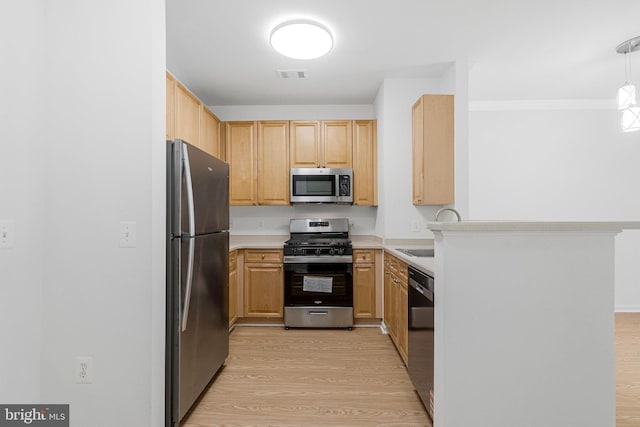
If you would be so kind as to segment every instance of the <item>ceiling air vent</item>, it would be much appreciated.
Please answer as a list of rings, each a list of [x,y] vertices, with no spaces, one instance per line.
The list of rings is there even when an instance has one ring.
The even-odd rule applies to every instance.
[[[307,71],[305,70],[277,70],[278,74],[279,75],[281,79],[303,79],[307,78]]]

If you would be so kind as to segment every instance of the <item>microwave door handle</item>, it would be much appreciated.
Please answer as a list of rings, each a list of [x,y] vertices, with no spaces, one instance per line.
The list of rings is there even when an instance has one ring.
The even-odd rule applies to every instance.
[[[183,304],[181,329],[184,333],[187,327],[189,310],[189,306],[192,288],[193,274],[195,235],[195,219],[193,193],[193,189],[189,159],[188,155],[187,146],[183,144],[183,162],[185,177],[187,202],[188,216],[188,238],[189,242],[187,266],[187,273],[185,291],[185,299]]]

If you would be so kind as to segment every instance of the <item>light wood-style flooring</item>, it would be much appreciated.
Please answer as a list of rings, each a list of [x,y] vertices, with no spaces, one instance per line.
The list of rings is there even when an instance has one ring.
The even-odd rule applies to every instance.
[[[230,425],[309,426],[432,426],[416,394],[402,362],[388,336],[382,334],[378,328],[357,328],[350,332],[343,330],[285,330],[279,327],[238,327],[231,333],[230,354],[225,367],[192,411],[182,423],[182,427]],[[617,313],[616,318],[616,427],[640,427],[640,313]]]
[[[299,329],[285,330],[279,327],[237,327],[230,335],[230,354],[225,367],[195,408],[182,423],[182,427],[231,425],[310,426],[432,426],[414,389],[401,359],[387,335],[383,335],[378,328],[356,328],[352,331],[343,330]]]
[[[617,313],[615,318],[616,364],[616,427],[640,427],[640,313]]]

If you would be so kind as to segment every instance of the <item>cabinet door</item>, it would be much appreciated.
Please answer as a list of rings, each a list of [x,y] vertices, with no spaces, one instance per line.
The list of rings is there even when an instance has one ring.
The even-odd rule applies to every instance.
[[[396,325],[397,325],[397,333],[398,349],[406,365],[408,361],[408,289],[406,284],[400,284],[398,288],[397,309],[398,317]]]
[[[166,140],[173,140],[175,132],[175,92],[176,82],[173,76],[167,72],[166,75]]]
[[[283,317],[283,283],[284,277],[282,264],[260,264],[246,263],[244,269],[244,315],[247,317]]]
[[[289,181],[290,173],[289,150],[289,123],[285,121],[260,121],[258,125],[258,138],[257,160],[258,176],[258,204],[263,205],[289,205]]]
[[[257,204],[257,193],[256,189],[257,173],[256,161],[257,151],[255,122],[226,122],[226,152],[227,160],[230,165],[230,205],[253,205]]]
[[[229,254],[229,326],[233,325],[237,321],[238,307],[238,286],[237,263],[237,251],[234,251]]]
[[[321,146],[322,158],[322,166],[329,168],[352,168],[352,122],[347,120],[345,121],[322,121],[322,142]]]
[[[313,168],[320,167],[320,153],[319,122],[315,121],[290,121],[290,156],[292,168]]]
[[[383,310],[384,322],[386,326],[389,333],[391,333],[392,316],[393,312],[393,306],[391,302],[392,285],[393,285],[391,272],[390,268],[390,264],[388,258],[388,256],[385,252],[384,269],[384,278],[383,282],[384,290],[384,308]]]
[[[413,181],[413,203],[417,205],[437,205],[452,204],[454,200],[454,100],[453,95],[423,95],[414,105],[412,111]]]
[[[366,263],[361,264],[357,263],[353,268],[354,278],[353,276],[354,286],[354,304],[353,309],[355,318],[375,318],[375,265]]]
[[[354,204],[359,205],[366,205],[373,206],[377,205],[377,152],[376,121],[372,120],[359,120],[354,122],[353,129],[353,150]]]
[[[201,132],[201,148],[208,153],[215,157],[220,158],[220,140],[219,136],[220,130],[220,122],[207,108],[203,107],[202,109]]]
[[[193,145],[200,147],[200,101],[194,96],[180,83],[176,81],[175,100],[175,138],[183,140]]]

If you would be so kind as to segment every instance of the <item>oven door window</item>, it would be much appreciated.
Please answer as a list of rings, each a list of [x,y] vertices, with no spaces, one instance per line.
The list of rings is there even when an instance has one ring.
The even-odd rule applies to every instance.
[[[293,175],[293,196],[333,196],[336,194],[335,185],[335,175]]]
[[[352,264],[285,264],[285,306],[352,306],[353,301],[352,270]]]

